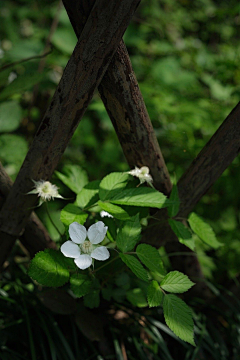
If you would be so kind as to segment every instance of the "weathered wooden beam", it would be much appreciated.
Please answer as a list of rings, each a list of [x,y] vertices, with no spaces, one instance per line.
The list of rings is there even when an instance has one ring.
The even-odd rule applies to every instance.
[[[98,88],[102,100],[112,122],[130,168],[145,166],[148,166],[153,177],[155,188],[169,196],[172,186],[167,168],[151,123],[136,77],[134,73],[128,53],[123,41],[121,41],[115,54]],[[63,0],[63,2],[74,30],[78,39],[83,29],[95,0],[84,0],[80,1],[76,0],[69,1]]]
[[[4,261],[11,247],[5,245],[14,242],[9,240],[9,236],[16,238],[23,232],[32,208],[37,204],[37,195],[26,195],[33,187],[33,180],[49,179],[57,165],[65,149],[84,113],[111,60],[140,0],[124,0],[120,1],[97,0],[94,5],[71,57],[65,69],[61,80],[56,90],[50,105],[42,121],[14,184],[0,212],[0,266]]]

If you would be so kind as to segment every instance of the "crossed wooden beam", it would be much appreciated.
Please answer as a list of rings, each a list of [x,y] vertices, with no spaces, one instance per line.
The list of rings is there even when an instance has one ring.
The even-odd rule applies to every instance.
[[[25,196],[32,188],[32,180],[50,179],[63,153],[97,88],[115,129],[124,153],[130,167],[147,165],[153,177],[155,187],[167,195],[170,194],[172,186],[167,168],[155,135],[125,46],[121,39],[129,23],[140,0],[123,0],[119,1],[99,0],[62,0],[76,34],[79,40],[68,63],[48,109],[42,121],[14,184],[10,180],[4,169],[0,166],[0,266],[4,263],[18,237],[32,256],[38,251],[48,247],[55,247],[42,223],[31,210],[37,204],[37,195]],[[178,217],[186,217],[200,199],[239,153],[240,145],[240,104],[238,104],[223,123],[178,182],[178,187],[181,203]],[[183,259],[185,264],[192,264],[184,270],[188,275],[197,274],[201,277],[201,270],[197,259],[190,254]],[[170,228],[165,227],[166,250],[170,252],[180,246]],[[159,236],[160,222],[155,222],[154,230],[144,235],[147,240],[151,234],[151,242],[158,246],[163,243]],[[156,212],[155,217],[161,219],[166,216],[164,210]],[[176,269],[183,263],[178,257],[174,257]]]

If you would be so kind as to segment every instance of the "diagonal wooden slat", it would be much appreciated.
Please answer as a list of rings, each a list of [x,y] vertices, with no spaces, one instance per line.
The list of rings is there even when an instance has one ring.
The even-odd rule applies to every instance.
[[[126,158],[130,167],[136,166],[140,167],[144,165],[149,167],[154,180],[154,186],[160,191],[167,195],[170,193],[172,186],[168,171],[149,117],[136,77],[134,73],[128,53],[123,41],[121,41],[115,54],[98,88],[102,100],[112,122]],[[93,5],[96,0],[84,0],[80,1],[76,0],[69,1],[63,0],[63,2],[76,35],[79,37]]]
[[[61,80],[57,88],[50,105],[42,121],[14,184],[2,208],[0,215],[0,248],[7,250],[0,253],[0,265],[4,261],[15,240],[23,231],[32,208],[37,202],[37,195],[26,195],[33,187],[32,180],[49,179],[53,172],[86,109],[110,62],[140,0],[125,0],[119,1],[97,0],[93,7],[72,55],[65,69]]]
[[[30,216],[26,225],[25,230],[23,234],[20,238],[21,243],[26,247],[29,252],[31,257],[35,255],[39,251],[43,250],[46,248],[51,248],[56,249],[56,242],[52,241],[46,229],[42,223],[33,211]],[[1,163],[0,164],[0,210],[4,202],[12,187],[13,183],[10,177],[9,177]]]

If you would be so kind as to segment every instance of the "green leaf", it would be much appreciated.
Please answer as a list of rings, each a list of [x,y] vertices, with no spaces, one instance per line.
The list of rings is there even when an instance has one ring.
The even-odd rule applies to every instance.
[[[100,181],[96,180],[97,181],[93,181],[84,186],[82,190],[78,193],[76,200],[76,205],[82,208],[86,208],[91,206],[98,202],[99,198],[99,193],[98,195]]]
[[[52,249],[46,249],[43,251],[38,252],[32,260],[29,267],[28,273],[31,278],[35,280],[40,284],[46,286],[58,287],[64,285],[68,281],[69,277],[69,272],[67,268],[67,264],[65,262],[65,257],[60,251],[56,251]]]
[[[171,219],[168,220],[168,221],[171,228],[174,232],[178,238],[180,243],[181,243],[188,247],[193,251],[194,251],[195,247],[195,242],[190,231],[189,230],[184,224],[178,221]]]
[[[100,200],[104,201],[107,200],[112,199],[115,195],[119,193],[126,187],[129,177],[129,175],[125,173],[121,173],[115,172],[114,173],[110,173],[110,174],[103,178],[99,186],[99,194]]]
[[[0,105],[0,132],[10,132],[15,130],[19,127],[22,115],[22,109],[17,101],[9,101],[1,104]]]
[[[123,252],[127,252],[132,250],[140,239],[141,229],[141,225],[139,220],[139,216],[138,213],[135,217],[131,218],[131,220],[124,222],[122,226],[121,226],[117,235],[116,242],[118,248]]]
[[[100,300],[100,291],[98,290],[93,290],[93,291],[89,293],[85,296],[84,297],[84,305],[89,308],[97,308],[99,306]]]
[[[157,281],[153,280],[150,284],[148,288],[147,298],[149,307],[153,307],[160,306],[162,302],[163,297],[163,293]]]
[[[111,202],[116,204],[123,205],[140,206],[144,207],[148,207],[161,208],[169,206],[168,200],[165,195],[159,192],[154,189],[146,187],[141,187],[137,188],[132,188],[124,190],[120,192],[110,199]]]
[[[174,184],[172,188],[172,190],[169,199],[171,202],[169,207],[168,208],[168,213],[169,217],[173,217],[176,216],[179,210],[180,201],[179,198],[177,185]]]
[[[185,292],[193,286],[194,284],[188,277],[188,276],[180,272],[176,271],[172,271],[167,274],[161,282],[160,285],[161,286],[163,290],[173,293],[181,293]]]
[[[75,222],[77,222],[82,225],[84,224],[88,216],[88,214],[87,213],[82,211],[80,208],[72,204],[67,204],[69,205],[65,206],[61,212],[60,219],[62,223],[68,226],[72,223]]]
[[[131,304],[140,308],[145,307],[148,305],[147,300],[146,302],[146,297],[143,291],[139,288],[134,288],[136,289],[132,289],[128,291],[127,290],[126,296],[128,300]]]
[[[195,346],[193,335],[194,335],[193,331],[194,325],[192,317],[192,312],[190,308],[185,304],[185,302],[176,296],[171,294],[164,296],[163,307],[164,315],[166,323],[171,330],[181,339],[191,344],[191,345]]]
[[[28,72],[30,73],[24,73],[23,75],[19,75],[17,78],[1,91],[0,97],[0,101],[1,100],[5,99],[15,94],[21,93],[26,90],[30,89],[36,84],[41,82],[41,81],[46,75],[43,71],[43,73],[34,72],[32,73]]]
[[[5,165],[10,166],[12,175],[17,173],[18,172],[27,153],[28,149],[28,144],[26,140],[22,137],[18,135],[12,134],[4,134],[0,136],[0,150],[1,148],[0,157],[0,161]]]
[[[136,252],[138,257],[145,266],[151,271],[159,273],[161,275],[165,276],[166,272],[163,266],[162,260],[157,249],[147,244],[141,244],[137,246]]]
[[[201,240],[213,248],[216,249],[223,245],[217,240],[214,232],[210,225],[208,224],[201,218],[195,213],[191,213],[188,219],[190,225],[192,230],[198,235]]]
[[[66,165],[62,168],[63,173],[56,171],[55,172],[56,176],[69,188],[75,193],[78,194],[82,189],[88,182],[88,178],[85,170],[83,170],[80,166],[76,165]]]
[[[52,38],[51,41],[59,50],[68,55],[71,55],[76,45],[77,41],[76,35],[71,27],[58,27],[54,33]]]
[[[106,211],[110,214],[115,218],[121,220],[126,220],[130,219],[130,217],[128,213],[125,210],[118,206],[107,202],[98,201],[98,205],[105,211]]]
[[[121,254],[119,255],[122,260],[130,269],[137,277],[144,281],[148,282],[148,276],[147,272],[143,267],[139,261],[133,256],[131,255]]]
[[[79,298],[86,295],[91,291],[93,284],[93,283],[89,277],[89,276],[84,274],[78,273],[74,274],[72,274],[70,278],[70,285],[71,289],[76,297],[80,297]]]

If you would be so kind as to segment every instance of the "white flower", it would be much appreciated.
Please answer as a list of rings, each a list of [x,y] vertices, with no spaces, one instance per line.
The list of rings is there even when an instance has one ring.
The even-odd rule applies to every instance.
[[[131,175],[139,178],[141,184],[145,182],[152,186],[152,184],[151,184],[153,180],[151,175],[149,173],[149,168],[145,166],[141,167],[142,168],[135,167],[135,169],[128,172],[127,173]]]
[[[74,258],[74,262],[79,268],[83,270],[91,266],[94,259],[102,261],[107,260],[110,256],[110,254],[106,247],[97,245],[102,242],[105,237],[107,230],[107,228],[101,220],[89,227],[88,232],[85,227],[74,221],[69,227],[69,233],[71,240],[66,241],[60,248],[61,252],[67,257]]]
[[[54,185],[48,181],[41,180],[39,181],[35,181],[33,180],[35,187],[36,188],[31,191],[27,193],[30,194],[36,194],[40,197],[39,206],[44,202],[48,201],[55,198],[63,198],[58,192],[58,187],[55,185]]]
[[[107,212],[103,210],[103,211],[100,212],[100,215],[102,218],[105,217],[113,218],[113,216]]]

